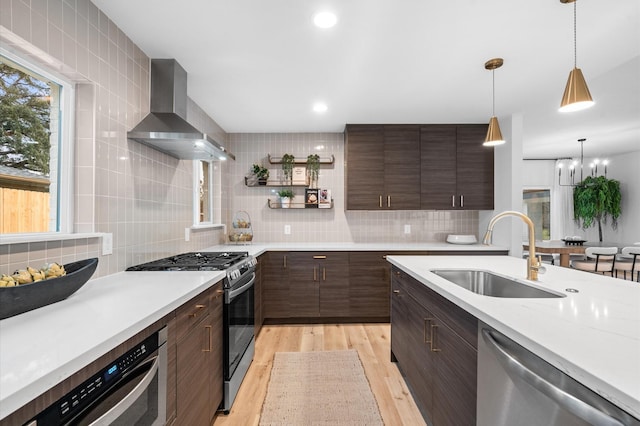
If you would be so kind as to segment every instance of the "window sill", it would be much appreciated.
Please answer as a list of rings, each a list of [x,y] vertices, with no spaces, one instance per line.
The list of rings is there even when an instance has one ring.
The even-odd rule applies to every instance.
[[[226,225],[224,224],[204,224],[200,225],[194,225],[189,228],[190,229],[194,231],[212,229],[222,229],[226,227]]]
[[[102,237],[105,233],[99,233],[82,233],[64,234],[60,233],[22,234],[12,234],[0,236],[0,245],[9,244],[14,244],[40,242],[70,240],[77,240],[91,238],[97,238]]]

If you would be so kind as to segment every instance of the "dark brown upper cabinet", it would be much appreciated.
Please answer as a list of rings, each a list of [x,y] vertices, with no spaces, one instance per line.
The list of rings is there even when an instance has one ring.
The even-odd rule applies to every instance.
[[[347,210],[420,210],[420,127],[416,125],[347,125],[345,141],[346,174],[345,181]]]
[[[487,129],[486,124],[442,125],[421,125],[420,134],[421,181],[421,209],[452,210],[456,209],[473,210],[492,210],[494,206],[494,148],[482,146]]]

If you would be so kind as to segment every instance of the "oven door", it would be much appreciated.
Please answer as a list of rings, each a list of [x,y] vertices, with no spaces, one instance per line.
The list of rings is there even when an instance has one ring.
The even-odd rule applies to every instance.
[[[225,345],[224,358],[224,368],[225,380],[229,380],[235,371],[245,351],[251,342],[254,336],[254,325],[255,321],[254,310],[254,292],[255,272],[251,271],[250,273],[245,274],[245,278],[239,280],[230,288],[225,290],[224,319],[224,341]]]

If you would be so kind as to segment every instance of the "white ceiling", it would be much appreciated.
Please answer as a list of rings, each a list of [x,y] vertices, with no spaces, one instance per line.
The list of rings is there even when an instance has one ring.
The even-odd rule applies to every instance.
[[[573,4],[563,4],[558,0],[515,1],[511,0],[240,0],[232,1],[210,0],[93,0],[150,58],[174,58],[188,71],[188,95],[228,132],[341,132],[346,123],[423,123],[488,122],[492,106],[492,73],[484,69],[486,59],[504,57],[504,66],[495,72],[496,115],[502,120],[515,113],[522,113],[524,128],[524,158],[554,158],[579,154],[578,138],[586,137],[585,156],[603,156],[640,150],[640,0],[580,0],[577,5],[577,66],[582,69],[596,104],[589,110],[562,114],[557,111],[568,75],[573,66]],[[331,10],[338,15],[338,26],[324,31],[313,26],[312,16],[319,10]],[[321,116],[311,110],[315,101],[324,101],[330,109]]]

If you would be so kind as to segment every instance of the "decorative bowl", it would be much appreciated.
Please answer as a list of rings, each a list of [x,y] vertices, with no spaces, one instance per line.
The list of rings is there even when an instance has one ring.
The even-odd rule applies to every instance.
[[[475,235],[459,235],[452,234],[448,235],[446,240],[448,243],[455,244],[473,244],[477,243],[477,239]]]
[[[0,319],[4,319],[60,301],[64,300],[84,285],[91,277],[95,271],[98,263],[98,258],[91,258],[80,261],[71,263],[64,265],[66,275],[59,277],[21,285],[12,287],[4,287],[0,288]]]

